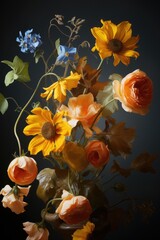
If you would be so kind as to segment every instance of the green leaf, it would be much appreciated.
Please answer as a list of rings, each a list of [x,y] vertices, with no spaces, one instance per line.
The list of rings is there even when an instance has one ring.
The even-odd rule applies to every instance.
[[[97,95],[97,101],[104,106],[104,109],[102,113],[103,116],[106,117],[110,115],[116,111],[118,110],[118,104],[116,98],[114,101],[113,98],[113,87],[111,82],[107,84],[104,88],[104,89],[99,91]]]
[[[30,77],[28,71],[29,64],[25,62],[24,62],[17,56],[15,56],[13,60],[13,62],[7,61],[8,60],[3,60],[2,63],[4,63],[8,65],[8,66],[12,68],[12,71],[8,72],[5,77],[5,81],[4,82],[6,86],[10,85],[11,84],[16,80],[20,82],[26,82],[30,81]]]
[[[6,86],[7,86],[13,83],[15,79],[14,71],[12,71],[14,70],[10,71],[6,74],[4,82]]]
[[[14,66],[14,70],[15,74],[19,75],[18,76],[17,80],[21,82],[26,82],[30,81],[30,77],[28,71],[29,63],[25,62],[24,62],[17,56],[16,55],[13,61]]]
[[[43,54],[44,52],[42,50],[38,49],[39,50],[36,50],[34,54],[35,62],[36,63],[38,63],[40,58]]]
[[[0,111],[3,115],[7,110],[8,108],[8,102],[3,95],[3,94],[0,93]]]
[[[7,65],[13,69],[14,69],[14,66],[12,62],[5,60],[1,61],[1,62]]]

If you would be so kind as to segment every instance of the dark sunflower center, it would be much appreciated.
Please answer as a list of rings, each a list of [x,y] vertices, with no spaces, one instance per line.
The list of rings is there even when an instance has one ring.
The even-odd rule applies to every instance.
[[[113,40],[110,40],[108,44],[108,48],[114,53],[118,53],[122,50],[123,46],[122,42],[120,40],[116,39],[111,39]]]
[[[43,126],[42,127],[41,132],[43,136],[45,139],[49,140],[55,137],[55,135],[56,131],[55,126],[51,125],[53,124],[49,122],[45,122]]]

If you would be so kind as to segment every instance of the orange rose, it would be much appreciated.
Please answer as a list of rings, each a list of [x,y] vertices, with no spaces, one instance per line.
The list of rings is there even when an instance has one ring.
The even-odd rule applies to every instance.
[[[37,164],[35,160],[33,158],[25,156],[20,156],[22,157],[18,157],[12,160],[7,169],[8,175],[11,181],[12,181],[19,185],[27,185],[33,182],[37,175],[38,171]]]
[[[60,220],[61,219],[68,224],[77,224],[83,221],[87,220],[92,212],[92,208],[89,201],[86,197],[82,196],[75,196],[71,194],[66,194],[67,192],[65,189],[62,196],[63,199],[56,210],[56,212],[59,216]],[[63,196],[64,196],[66,197],[63,198]]]
[[[117,81],[119,80],[114,80],[113,83],[113,88],[114,98],[119,100],[122,104],[123,109],[128,112],[132,112],[144,115],[148,112],[149,106],[151,102],[152,98],[153,90],[153,85],[151,80],[146,74],[146,73],[138,69],[137,69],[123,78],[121,82]]]
[[[73,97],[69,99],[68,103],[68,107],[67,107],[64,105],[61,106],[59,110],[67,112],[67,114],[70,119],[68,122],[72,127],[75,127],[78,121],[80,121],[85,131],[86,137],[88,137],[92,136],[92,131],[90,128],[94,129],[95,126],[92,126],[92,124],[95,125],[99,119],[100,118],[100,114],[98,118],[97,119],[97,115],[102,106],[102,105],[94,101],[94,97],[92,93],[89,93],[85,94],[81,94],[77,97]]]
[[[106,146],[104,142],[98,140],[94,140],[89,142],[88,143],[85,148],[86,150],[88,162],[90,162],[94,167],[99,168],[103,167],[104,165],[108,163],[110,155],[110,152],[107,145]]]

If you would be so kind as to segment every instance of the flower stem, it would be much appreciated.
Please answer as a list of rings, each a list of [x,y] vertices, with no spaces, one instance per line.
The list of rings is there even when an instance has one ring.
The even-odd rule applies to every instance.
[[[17,126],[20,119],[22,115],[26,108],[29,104],[33,98],[40,84],[42,79],[47,76],[49,75],[53,75],[57,77],[58,79],[58,76],[56,74],[52,73],[47,73],[43,75],[42,76],[39,81],[35,89],[30,98],[20,112],[16,120],[14,127],[14,134],[16,138],[19,150],[19,156],[23,155],[22,154],[22,150],[21,145],[17,132]]]
[[[42,219],[42,220],[41,222],[42,226],[45,220],[45,215],[47,214],[48,210],[50,204],[54,204],[55,201],[61,201],[64,199],[60,198],[55,198],[53,199],[52,199],[49,201],[48,202],[46,205],[46,207],[45,207]]]
[[[102,58],[97,68],[97,70],[100,68],[104,60]]]

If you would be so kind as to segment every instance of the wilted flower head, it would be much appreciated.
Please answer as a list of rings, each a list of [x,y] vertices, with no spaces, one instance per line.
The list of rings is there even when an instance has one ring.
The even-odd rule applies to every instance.
[[[24,196],[27,196],[29,192],[30,186],[26,187],[23,187],[17,186],[13,188],[12,188],[8,185],[5,186],[5,187],[1,189],[0,194],[4,195],[2,201],[3,207],[7,208],[7,207],[11,209],[11,211],[17,214],[23,213],[26,210],[23,208],[29,204],[23,201]]]
[[[25,239],[30,240],[48,240],[49,234],[49,233],[48,229],[44,227],[44,228],[35,223],[27,221],[28,222],[24,222],[23,224],[24,228],[23,229],[28,235],[29,236]]]

